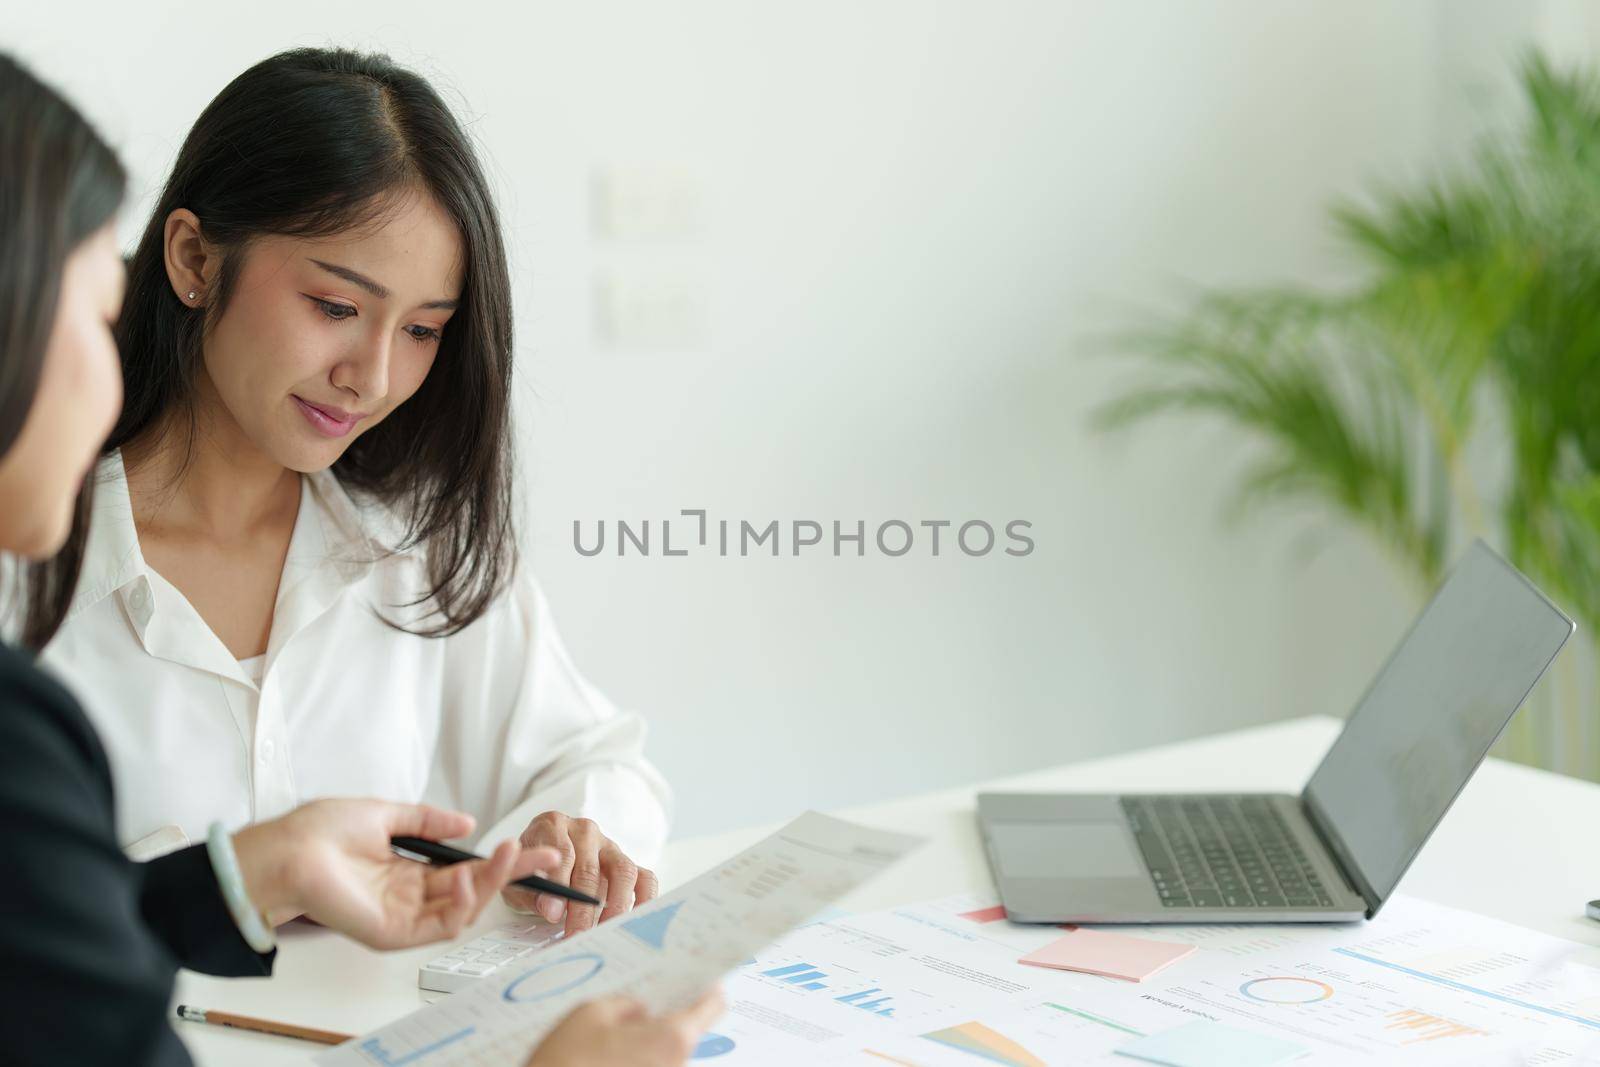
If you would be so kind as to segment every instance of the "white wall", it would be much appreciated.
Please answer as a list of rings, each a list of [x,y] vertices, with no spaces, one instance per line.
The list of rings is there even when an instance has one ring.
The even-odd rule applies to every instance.
[[[126,151],[139,189],[152,192],[194,115],[230,76],[278,47],[333,42],[383,48],[440,76],[471,117],[502,185],[517,284],[522,427],[533,556],[578,663],[620,703],[645,711],[655,723],[654,755],[680,788],[680,832],[703,831],[1294,715],[1345,712],[1410,615],[1413,595],[1357,537],[1282,517],[1228,527],[1218,510],[1241,450],[1224,431],[1172,423],[1108,441],[1085,424],[1119,374],[1092,338],[1194,284],[1338,277],[1319,209],[1372,179],[1399,180],[1457,152],[1505,93],[1503,63],[1535,35],[1571,43],[1572,6],[1421,2],[1163,2],[528,4],[282,3],[237,8],[173,3],[27,6],[5,42],[72,93]],[[696,506],[733,521],[1032,520],[1032,556],[781,557],[581,558],[572,547],[572,521],[661,519]],[[680,194],[700,204],[696,234],[644,241],[595,235],[598,190],[632,182],[635,227]],[[657,295],[664,304],[608,317],[597,296],[604,286]],[[1324,538],[1315,557],[1296,547],[1308,528]]]

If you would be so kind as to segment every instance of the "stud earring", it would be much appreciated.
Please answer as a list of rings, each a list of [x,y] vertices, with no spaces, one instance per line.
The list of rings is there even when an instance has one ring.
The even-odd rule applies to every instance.
[[[187,295],[187,299],[191,302],[195,300],[197,296],[197,292],[193,290],[190,290]]]

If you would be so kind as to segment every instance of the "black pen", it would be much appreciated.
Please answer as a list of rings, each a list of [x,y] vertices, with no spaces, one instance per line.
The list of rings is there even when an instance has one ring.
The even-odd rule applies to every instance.
[[[461,862],[478,860],[484,857],[437,842],[410,836],[395,836],[390,838],[392,848],[420,857],[435,865],[450,865]],[[511,884],[537,892],[546,893],[580,903],[599,906],[601,901],[582,892],[538,876],[528,876],[514,880]]]

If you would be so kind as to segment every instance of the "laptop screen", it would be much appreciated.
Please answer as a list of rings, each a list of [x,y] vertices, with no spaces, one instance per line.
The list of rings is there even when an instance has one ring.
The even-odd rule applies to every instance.
[[[1481,543],[1476,542],[1443,584],[1377,676],[1306,788],[1305,798],[1345,861],[1357,870],[1381,902],[1390,892],[1478,764],[1572,631],[1572,623],[1516,571]]]

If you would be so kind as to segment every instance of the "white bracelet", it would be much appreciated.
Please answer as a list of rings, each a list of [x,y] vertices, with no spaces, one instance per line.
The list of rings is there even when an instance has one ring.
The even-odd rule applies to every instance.
[[[218,820],[210,825],[207,841],[207,850],[216,878],[229,911],[244,939],[255,952],[263,954],[271,951],[277,945],[274,933],[250,901],[230,835]]]

